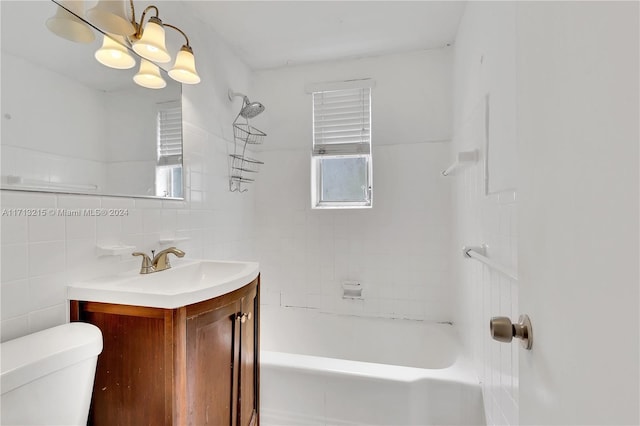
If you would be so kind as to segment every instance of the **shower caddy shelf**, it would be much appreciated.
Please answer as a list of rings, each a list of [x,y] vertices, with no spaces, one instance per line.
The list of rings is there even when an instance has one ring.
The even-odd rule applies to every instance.
[[[243,188],[243,184],[248,184],[255,181],[254,177],[249,177],[258,172],[263,162],[247,156],[246,153],[248,145],[255,145],[262,144],[266,133],[259,130],[249,124],[249,120],[245,119],[246,123],[239,123],[240,113],[233,124],[234,138],[234,153],[229,155],[231,159],[230,188],[230,192],[246,192],[248,188]]]

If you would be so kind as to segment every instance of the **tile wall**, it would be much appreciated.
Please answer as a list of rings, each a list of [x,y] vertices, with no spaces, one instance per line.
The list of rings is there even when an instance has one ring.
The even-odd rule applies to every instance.
[[[519,423],[519,347],[517,343],[510,344],[498,343],[490,338],[489,319],[494,316],[518,317],[518,283],[475,260],[463,258],[461,247],[467,245],[487,245],[487,256],[517,274],[517,191],[503,190],[486,196],[485,161],[487,154],[485,119],[485,97],[488,93],[497,106],[504,107],[515,96],[509,83],[513,81],[515,62],[509,42],[516,35],[508,33],[514,29],[514,3],[478,2],[467,4],[456,39],[454,66],[454,134],[451,157],[460,151],[478,150],[479,161],[451,177],[453,192],[453,232],[452,271],[456,291],[455,320],[468,356],[472,361],[482,385],[487,425],[515,425]],[[502,156],[497,143],[516,144],[515,135],[498,141],[497,135],[504,135],[516,125],[496,118],[501,108],[493,108],[490,126],[499,126],[489,141],[491,149],[489,160]],[[507,166],[512,171],[515,159],[510,157]],[[507,111],[516,107],[508,106]]]
[[[357,315],[378,316],[436,321],[452,321],[453,290],[450,279],[451,182],[440,174],[449,161],[451,130],[451,107],[452,49],[444,48],[260,71],[255,73],[255,98],[265,104],[266,112],[255,120],[258,127],[264,126],[268,133],[260,154],[265,163],[256,181],[256,239],[262,271],[262,303],[284,307],[304,308]],[[311,138],[312,121],[311,94],[305,89],[309,84],[361,78],[373,79],[372,98],[373,209],[312,210],[310,190]],[[362,284],[364,300],[350,300],[342,298],[342,284],[347,280]]]
[[[518,425],[518,400],[519,378],[518,367],[519,345],[499,343],[491,339],[489,331],[489,319],[494,316],[506,316],[512,319],[518,319],[518,282],[473,259],[463,258],[461,246],[487,244],[487,256],[512,270],[517,272],[517,205],[514,192],[506,192],[499,195],[485,196],[482,167],[477,166],[455,176],[454,193],[455,229],[455,250],[453,263],[454,279],[457,285],[456,298],[456,322],[468,354],[472,359],[477,374],[482,384],[486,418],[489,425]]]
[[[450,182],[441,176],[440,172],[448,157],[449,145],[445,143],[424,143],[409,145],[378,146],[373,149],[374,167],[374,207],[370,209],[340,210],[310,210],[310,159],[308,150],[268,151],[261,153],[265,161],[258,184],[256,228],[256,242],[262,268],[263,288],[262,303],[279,306],[308,308],[349,314],[440,321],[451,321],[451,290],[448,256],[450,223]],[[362,284],[364,300],[342,299],[342,283],[346,281],[356,281]]]

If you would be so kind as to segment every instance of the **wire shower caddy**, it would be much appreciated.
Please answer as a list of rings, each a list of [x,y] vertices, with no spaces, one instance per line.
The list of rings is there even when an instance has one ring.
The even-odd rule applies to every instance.
[[[244,122],[240,122],[241,114],[239,114],[233,122],[234,140],[234,152],[230,155],[230,177],[229,186],[231,192],[238,192],[242,193],[248,190],[245,185],[255,182],[254,175],[259,172],[260,166],[265,163],[246,155],[248,145],[257,145],[262,144],[266,133],[265,133],[250,125],[248,118],[244,118]]]

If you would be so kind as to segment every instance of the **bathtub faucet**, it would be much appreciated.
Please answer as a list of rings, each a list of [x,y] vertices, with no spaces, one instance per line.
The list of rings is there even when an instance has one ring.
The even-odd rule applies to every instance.
[[[134,256],[142,256],[142,263],[140,271],[140,274],[147,274],[161,271],[172,268],[167,254],[173,254],[180,258],[184,257],[185,252],[175,247],[170,247],[161,251],[156,256],[154,251],[152,249],[153,260],[147,254],[140,252],[135,252],[131,254]]]

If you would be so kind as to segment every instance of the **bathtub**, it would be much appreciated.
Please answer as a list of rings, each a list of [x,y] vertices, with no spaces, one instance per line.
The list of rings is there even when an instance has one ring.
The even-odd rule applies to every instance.
[[[481,390],[478,380],[460,353],[451,325],[414,321],[335,315],[309,310],[263,306],[261,310],[261,334],[260,421],[263,426],[286,425],[485,425]]]

